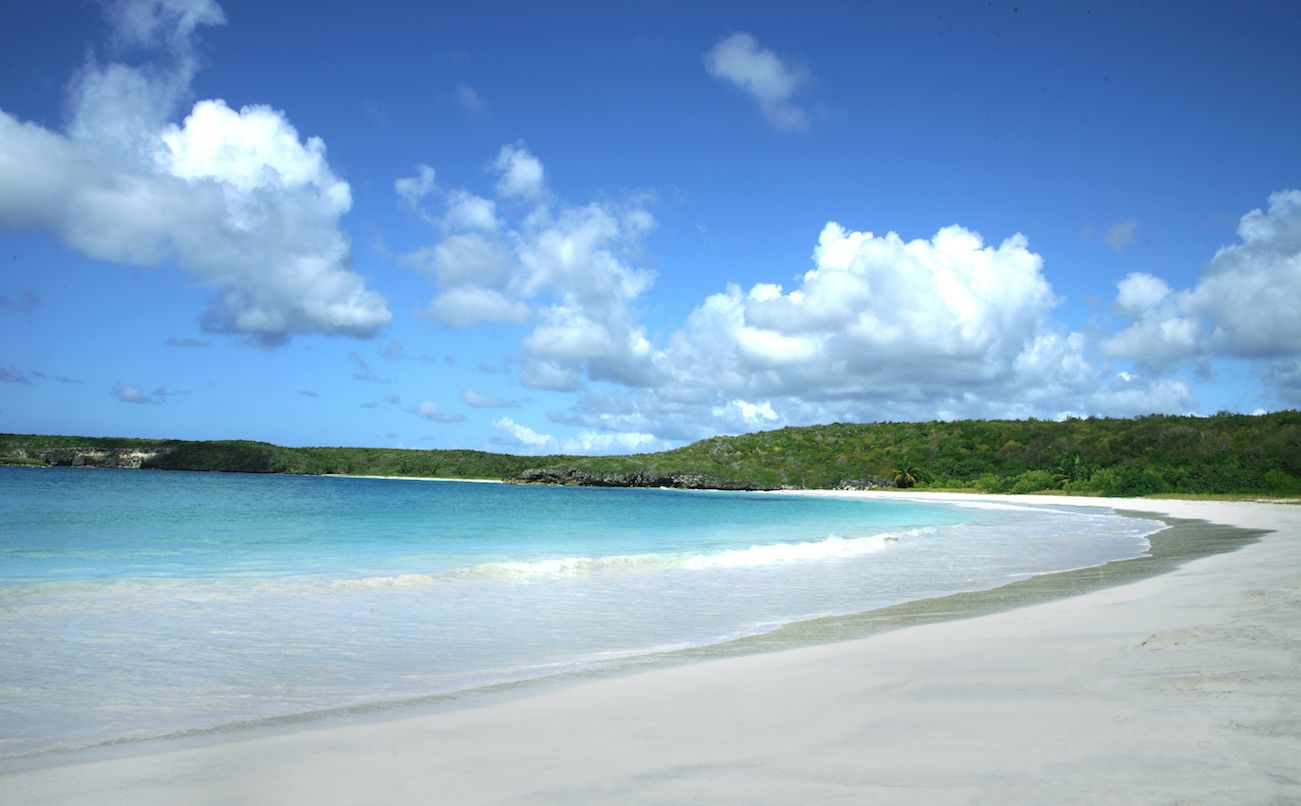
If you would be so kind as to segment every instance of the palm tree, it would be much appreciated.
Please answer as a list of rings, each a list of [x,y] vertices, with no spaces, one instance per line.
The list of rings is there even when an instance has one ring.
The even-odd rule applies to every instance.
[[[1056,488],[1063,489],[1069,483],[1079,480],[1083,470],[1082,459],[1081,455],[1076,454],[1072,457],[1066,455],[1054,472],[1052,479]]]
[[[910,463],[905,462],[900,468],[889,470],[890,474],[894,476],[894,483],[897,488],[912,488],[920,478],[922,472],[920,468]]]

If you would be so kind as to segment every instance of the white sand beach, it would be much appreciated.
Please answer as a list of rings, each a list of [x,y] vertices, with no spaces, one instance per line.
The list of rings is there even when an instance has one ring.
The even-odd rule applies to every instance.
[[[299,728],[192,746],[158,742],[134,754],[0,774],[0,798],[7,804],[491,803],[550,804],[614,803],[1093,804],[1301,804],[1301,505],[1025,497],[1027,503],[1106,505],[1273,532],[1239,550],[1196,560],[1176,571],[1130,584],[992,615],[911,627],[840,643],[701,662],[488,699],[454,710],[347,722],[320,720]]]

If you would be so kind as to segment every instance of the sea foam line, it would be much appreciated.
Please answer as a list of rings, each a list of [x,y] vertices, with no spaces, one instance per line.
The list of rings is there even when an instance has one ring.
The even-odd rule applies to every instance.
[[[884,550],[905,535],[913,537],[930,530],[920,529],[902,533],[887,533],[845,539],[834,534],[822,541],[815,542],[785,543],[700,554],[691,557],[684,563],[685,567],[695,569],[715,567],[759,566],[798,560],[819,560],[855,556]]]
[[[828,536],[825,540],[772,544],[702,552],[660,553],[598,557],[575,556],[524,561],[500,561],[430,572],[412,572],[311,582],[289,578],[258,580],[147,579],[93,580],[26,586],[34,590],[0,590],[0,604],[4,603],[6,593],[19,600],[28,599],[35,590],[43,588],[48,596],[51,587],[77,587],[81,596],[56,598],[79,598],[97,593],[115,598],[126,592],[164,594],[174,590],[186,599],[216,601],[245,597],[253,586],[282,595],[306,594],[322,585],[339,593],[427,588],[474,578],[539,579],[624,571],[691,570],[769,566],[789,562],[827,560],[864,555],[884,550],[901,539],[918,537],[935,531],[929,527],[897,532],[888,532],[856,537]],[[71,602],[59,601],[60,607],[66,608]]]
[[[903,537],[915,537],[933,530],[926,528],[897,533],[887,533],[849,538],[832,535],[821,541],[757,545],[742,549],[666,554],[617,555],[605,557],[572,557],[525,561],[485,563],[465,570],[470,572],[498,576],[537,577],[560,576],[618,570],[646,570],[679,568],[691,570],[726,567],[764,566],[793,561],[823,560],[861,555],[884,550]]]

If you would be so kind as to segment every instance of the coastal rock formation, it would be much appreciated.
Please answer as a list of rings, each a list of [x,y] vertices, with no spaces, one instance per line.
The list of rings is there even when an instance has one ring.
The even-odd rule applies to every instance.
[[[148,449],[130,448],[115,449],[92,447],[77,447],[34,449],[30,448],[12,450],[6,457],[0,457],[0,463],[5,459],[27,460],[20,464],[42,463],[49,466],[98,467],[138,469],[160,456],[171,452],[175,449],[166,445]]]
[[[881,477],[872,477],[865,479],[841,479],[839,483],[832,489],[841,490],[861,490],[884,489],[892,489],[896,486],[889,478]]]
[[[695,473],[675,472],[637,471],[625,473],[598,473],[571,467],[555,467],[527,469],[514,476],[504,479],[505,483],[603,487],[701,489],[751,491],[791,489],[788,485],[764,485],[746,481],[727,481]]]
[[[703,474],[677,471],[635,471],[624,473],[600,473],[572,467],[529,468],[503,480],[506,483],[576,486],[744,491],[767,491],[805,489],[791,484],[765,484],[748,481],[723,480]],[[883,479],[842,479],[837,489],[850,490],[877,489],[893,486]]]

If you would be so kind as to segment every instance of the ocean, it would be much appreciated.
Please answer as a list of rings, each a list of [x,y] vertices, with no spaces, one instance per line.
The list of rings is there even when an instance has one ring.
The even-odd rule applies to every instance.
[[[886,494],[852,499],[781,494],[547,487],[425,480],[277,476],[98,469],[0,468],[0,759],[191,734],[322,712],[399,704],[613,665],[683,649],[714,645],[811,618],[863,612],[896,603],[1000,586],[1021,578],[1141,556],[1163,523],[1117,515],[1108,510],[1007,504],[924,502]]]

